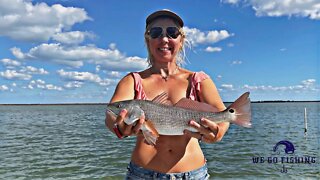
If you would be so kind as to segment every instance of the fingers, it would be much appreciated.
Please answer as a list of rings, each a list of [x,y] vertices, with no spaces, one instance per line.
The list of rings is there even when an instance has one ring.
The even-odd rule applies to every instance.
[[[123,109],[119,114],[116,119],[115,123],[117,124],[119,129],[123,135],[128,136],[132,135],[133,134],[138,134],[141,127],[145,120],[145,119],[144,115],[140,117],[139,122],[138,120],[136,124],[127,125],[124,121],[125,119],[128,115],[128,111],[125,109]]]
[[[138,134],[140,129],[141,129],[141,127],[145,121],[145,117],[144,114],[139,118],[139,122],[138,120],[136,124],[133,128],[133,132],[134,134]]]
[[[203,118],[201,120],[201,124],[204,126],[209,128],[211,132],[212,131],[216,136],[218,134],[219,128],[218,124],[207,119]]]
[[[185,129],[185,134],[191,137],[197,138],[199,141],[199,142],[201,141],[209,143],[212,143],[217,141],[217,135],[219,130],[219,126],[215,123],[209,120],[202,118],[200,122],[201,124],[198,123],[193,120],[190,121],[190,126],[196,129],[199,132],[193,132],[186,130]]]

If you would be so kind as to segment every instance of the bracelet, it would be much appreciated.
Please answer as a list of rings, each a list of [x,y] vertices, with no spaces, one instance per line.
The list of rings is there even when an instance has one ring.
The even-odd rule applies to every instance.
[[[114,124],[113,129],[116,135],[119,139],[125,138],[128,136],[123,136],[123,134],[121,133],[117,124]]]

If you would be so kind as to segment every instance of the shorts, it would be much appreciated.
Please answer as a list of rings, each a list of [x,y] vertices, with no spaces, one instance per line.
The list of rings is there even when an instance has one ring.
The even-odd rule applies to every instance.
[[[125,179],[128,180],[134,180],[161,179],[180,180],[208,180],[210,175],[209,176],[207,166],[206,164],[202,167],[198,169],[191,171],[180,173],[161,173],[156,171],[145,169],[136,165],[131,162],[130,162],[128,166],[128,169],[127,174]]]

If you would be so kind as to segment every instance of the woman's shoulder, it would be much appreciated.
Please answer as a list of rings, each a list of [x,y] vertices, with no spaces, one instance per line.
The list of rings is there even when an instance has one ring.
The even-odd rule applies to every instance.
[[[182,69],[182,71],[188,75],[191,79],[192,81],[196,82],[200,82],[206,79],[208,79],[211,77],[208,74],[203,71],[191,71],[186,69]]]

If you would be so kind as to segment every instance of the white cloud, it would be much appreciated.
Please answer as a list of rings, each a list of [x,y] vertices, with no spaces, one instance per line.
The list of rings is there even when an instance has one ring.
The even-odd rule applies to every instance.
[[[86,81],[98,83],[102,81],[102,80],[99,76],[99,75],[88,72],[81,72],[73,71],[67,72],[62,69],[61,69],[56,72],[59,74],[60,78],[61,77],[68,80],[82,81]]]
[[[14,60],[8,59],[1,59],[0,62],[3,62],[1,63],[5,66],[19,66],[22,64],[19,62]]]
[[[239,60],[234,60],[236,61],[232,61],[231,64],[232,65],[241,65],[243,62]]]
[[[19,72],[30,74],[39,74],[44,75],[49,74],[49,72],[45,70],[43,69],[45,68],[39,68],[39,69],[32,66],[25,66],[27,67],[22,67],[22,68]]]
[[[208,52],[218,52],[222,51],[222,48],[218,47],[212,47],[210,46],[206,48],[205,51]]]
[[[8,86],[4,85],[1,85],[0,87],[0,91],[5,91],[9,90]]]
[[[38,80],[34,80],[30,81],[30,82],[27,87],[29,89],[34,89],[36,88],[46,90],[53,90],[62,91],[63,89],[64,88],[51,84],[45,84],[47,83],[43,80],[39,79]]]
[[[13,54],[19,59],[24,59],[45,61],[49,61],[74,67],[79,67],[83,66],[85,62],[93,64],[100,65],[100,69],[115,71],[134,71],[141,70],[147,67],[147,63],[145,59],[138,57],[127,57],[117,49],[104,49],[98,48],[92,45],[84,46],[74,46],[72,47],[64,46],[58,43],[53,44],[42,44],[31,49],[26,53],[21,52],[20,48],[12,48],[11,50]]]
[[[68,88],[73,88],[76,86],[81,86],[82,84],[83,83],[78,83],[74,81],[87,82],[92,82],[97,84],[101,86],[107,86],[114,82],[114,80],[108,79],[101,79],[99,75],[88,72],[84,72],[70,71],[68,72],[62,69],[61,69],[57,71],[57,72],[61,78],[72,81],[74,82],[64,85]]]
[[[234,90],[234,88],[232,84],[222,84],[221,87],[221,89],[228,90]]]
[[[251,6],[256,11],[256,15],[259,16],[269,16],[273,17],[286,16],[292,17],[291,16],[309,17],[308,18],[316,20],[320,20],[320,1],[318,0],[220,0],[224,3],[235,4],[240,4],[240,3]]]
[[[238,2],[242,0],[219,0],[222,2],[231,4],[235,4],[240,3]]]
[[[300,83],[304,86],[307,87],[311,87],[315,85],[316,81],[315,79],[306,79],[308,80],[304,80]]]
[[[82,43],[85,39],[87,37],[92,38],[95,36],[91,33],[87,32],[76,31],[72,31],[70,32],[66,32],[54,34],[53,37],[54,40],[60,42],[64,44],[78,44]]]
[[[309,79],[301,81],[301,83],[297,85],[287,86],[278,86],[264,85],[256,86],[244,85],[243,88],[248,90],[259,91],[301,91],[305,90],[310,91],[318,91],[320,90],[315,84],[316,80],[314,79]]]
[[[45,3],[32,4],[32,2],[28,0],[0,0],[0,36],[7,36],[13,39],[24,41],[38,42],[42,41],[46,41],[50,39],[54,34],[70,29],[74,24],[83,22],[90,19],[84,9],[71,7],[65,7],[59,4],[55,4],[51,6],[49,6]]]
[[[81,86],[85,83],[78,81],[74,81],[70,82],[67,82],[64,86],[65,88],[72,89],[78,88],[83,87]]]
[[[194,28],[184,27],[184,30],[186,34],[186,39],[187,37],[188,41],[192,43],[192,45],[205,44],[212,44],[230,37],[234,35],[235,34],[230,34],[228,31],[224,30],[217,31],[217,30],[205,32],[203,32],[198,29]]]
[[[116,71],[110,71],[112,72],[107,72],[107,75],[114,78],[120,78],[122,76],[120,72]]]
[[[0,76],[5,78],[6,79],[11,79],[9,80],[14,79],[25,80],[29,80],[33,77],[31,75],[23,73],[18,72],[15,70],[7,70],[3,72],[0,72]]]
[[[130,71],[138,71],[146,68],[148,65],[146,61],[146,59],[135,56],[131,57],[122,57],[118,59],[113,59],[97,62],[97,63],[101,64],[101,69],[112,71],[119,71],[123,72]]]

